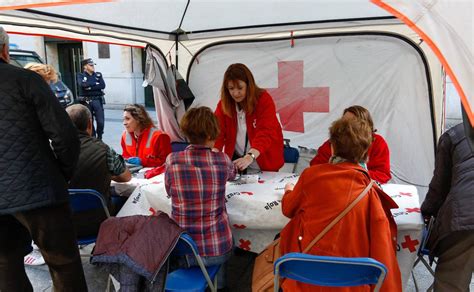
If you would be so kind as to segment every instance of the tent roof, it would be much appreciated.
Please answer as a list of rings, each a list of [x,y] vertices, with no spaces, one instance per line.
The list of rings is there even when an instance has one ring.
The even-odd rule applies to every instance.
[[[143,32],[154,33],[170,33],[180,28],[186,32],[198,33],[235,28],[262,26],[279,26],[296,23],[303,24],[319,22],[348,21],[363,19],[392,19],[393,17],[384,10],[365,0],[308,0],[300,1],[238,0],[205,1],[207,0],[174,0],[142,1],[123,0],[112,2],[68,5],[43,8],[28,9],[23,11],[33,12],[37,18],[44,19],[53,17],[65,21],[74,20],[87,23],[92,27],[101,28],[112,27],[134,31],[141,36]],[[185,18],[182,17],[186,10]],[[126,10],[127,16],[123,15]]]

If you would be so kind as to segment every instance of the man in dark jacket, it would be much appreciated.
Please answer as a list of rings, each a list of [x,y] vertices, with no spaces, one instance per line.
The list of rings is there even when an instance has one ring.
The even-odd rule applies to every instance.
[[[31,284],[25,272],[23,258],[30,249],[32,239],[37,244],[49,267],[55,291],[88,291],[85,279],[74,232],[68,198],[67,183],[73,172],[79,153],[79,142],[75,128],[45,81],[35,72],[9,65],[8,36],[2,27],[0,27],[0,203],[0,291],[33,291]]]
[[[91,58],[88,58],[81,61],[81,64],[83,68],[83,72],[77,74],[78,93],[80,102],[88,107],[92,114],[92,115],[96,122],[96,128],[93,127],[93,132],[92,136],[101,140],[104,129],[104,110],[103,105],[105,102],[104,95],[105,83],[102,74],[99,72],[95,72],[95,64]]]
[[[474,155],[471,151],[461,123],[445,132],[440,138],[437,150],[434,175],[429,186],[429,190],[421,207],[422,214],[426,218],[432,216],[436,217],[433,229],[428,241],[428,246],[433,256],[438,256],[438,263],[436,267],[434,287],[435,291],[468,291],[474,269]]]
[[[126,165],[122,156],[118,154],[111,148],[100,140],[92,137],[92,119],[90,111],[86,106],[79,104],[74,104],[65,109],[79,133],[81,148],[78,162],[74,174],[69,183],[69,188],[78,189],[93,189],[102,194],[109,208],[111,215],[115,215],[121,206],[116,206],[111,203],[110,186],[111,180],[118,182],[127,182],[131,180],[131,174]],[[79,237],[92,236],[98,234],[99,227],[101,222],[106,219],[105,214],[103,210],[92,210],[90,211],[74,214],[73,219]]]

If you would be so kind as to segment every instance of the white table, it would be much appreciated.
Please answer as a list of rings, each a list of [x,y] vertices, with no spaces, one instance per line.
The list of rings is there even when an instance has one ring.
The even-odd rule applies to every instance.
[[[287,182],[297,183],[298,175],[278,172],[265,172],[259,174],[258,181],[255,177],[251,177],[257,183],[228,182],[226,189],[227,209],[231,223],[235,243],[237,247],[259,253],[266,247],[289,220],[281,213],[281,201],[284,187]],[[387,184],[383,186],[383,190],[393,198],[400,207],[392,211],[398,228],[397,245],[397,257],[402,275],[403,287],[405,286],[417,256],[416,252],[420,243],[423,224],[419,207],[419,201],[416,187],[409,185]],[[117,216],[144,215],[151,215],[158,210],[171,214],[171,201],[166,192],[164,182],[164,175],[160,175],[149,180],[135,178],[128,184],[115,184],[116,191],[124,193],[134,190]]]

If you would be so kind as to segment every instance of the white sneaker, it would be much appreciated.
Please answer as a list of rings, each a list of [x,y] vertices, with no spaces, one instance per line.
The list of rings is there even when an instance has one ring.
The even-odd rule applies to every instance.
[[[24,257],[24,264],[26,265],[30,265],[34,266],[41,265],[45,264],[45,261],[41,254],[39,250],[33,250],[31,253]]]

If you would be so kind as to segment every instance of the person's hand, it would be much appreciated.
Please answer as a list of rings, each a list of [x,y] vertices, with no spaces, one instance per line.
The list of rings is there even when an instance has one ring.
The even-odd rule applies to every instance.
[[[284,192],[285,194],[292,191],[293,190],[295,185],[292,183],[288,183],[285,185]]]
[[[214,152],[221,152],[218,148],[214,148],[214,146],[211,150]]]
[[[244,156],[233,161],[235,166],[241,171],[245,170],[253,161],[253,158],[249,155],[244,155]]]
[[[127,162],[131,164],[138,165],[142,165],[141,159],[138,157],[131,157],[127,159]]]

